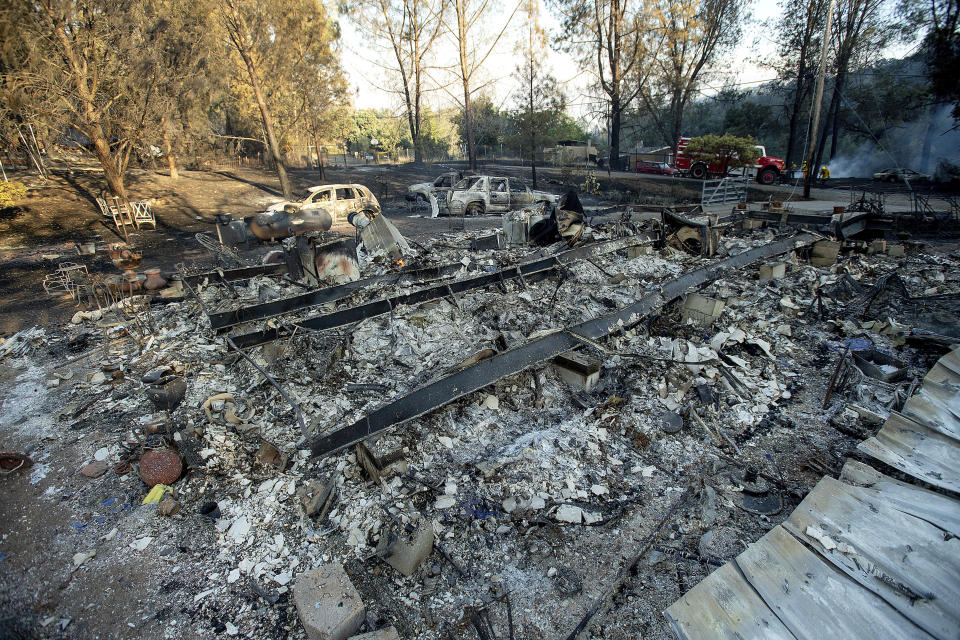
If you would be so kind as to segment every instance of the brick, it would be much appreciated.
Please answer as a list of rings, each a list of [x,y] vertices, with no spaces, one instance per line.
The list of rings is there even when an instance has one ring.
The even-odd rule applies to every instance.
[[[366,613],[364,603],[340,563],[330,563],[298,575],[293,589],[295,602],[301,622],[310,640],[345,640],[355,633],[364,619]]]
[[[779,280],[785,277],[786,269],[786,264],[781,262],[782,263],[770,263],[761,265],[759,272],[759,281]]]
[[[814,244],[812,248],[810,261],[811,265],[821,267],[829,266],[835,264],[841,247],[840,242],[828,241],[819,241]]]
[[[636,246],[632,247],[627,247],[627,259],[634,259],[643,256],[653,255],[653,248],[649,246]]]
[[[389,564],[406,577],[412,575],[433,550],[434,538],[433,521],[425,521],[411,534],[397,538],[387,535],[382,536],[376,552]]]
[[[688,294],[684,302],[682,310],[682,321],[685,325],[691,320],[698,324],[709,326],[720,316],[725,305],[723,301],[718,300],[697,294]]]
[[[567,352],[556,357],[553,362],[559,376],[570,385],[589,392],[599,380],[602,362],[597,359],[578,352]]]

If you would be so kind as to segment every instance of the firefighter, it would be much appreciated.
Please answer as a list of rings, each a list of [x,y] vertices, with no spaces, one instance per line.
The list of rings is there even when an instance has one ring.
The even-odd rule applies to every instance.
[[[801,167],[802,176],[805,181],[807,177],[807,162],[803,160]]]
[[[822,185],[826,184],[830,177],[830,170],[826,165],[822,165],[819,174],[819,178]]]

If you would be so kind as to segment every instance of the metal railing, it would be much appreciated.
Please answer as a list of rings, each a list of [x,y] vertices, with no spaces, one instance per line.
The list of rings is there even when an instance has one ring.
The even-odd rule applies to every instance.
[[[749,180],[748,176],[733,176],[711,180],[704,180],[702,187],[701,202],[703,206],[714,204],[720,204],[746,202],[747,185]]]

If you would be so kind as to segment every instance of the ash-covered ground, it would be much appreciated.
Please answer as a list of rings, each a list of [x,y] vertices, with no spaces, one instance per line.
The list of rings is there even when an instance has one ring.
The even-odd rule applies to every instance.
[[[304,638],[291,591],[300,573],[329,562],[341,562],[367,607],[363,631],[394,625],[402,638],[566,638],[598,600],[601,604],[580,638],[672,638],[661,612],[688,589],[784,519],[821,477],[835,472],[939,356],[941,344],[914,330],[956,325],[955,307],[942,301],[960,295],[960,252],[955,248],[911,246],[901,258],[848,247],[835,265],[817,268],[797,253],[770,259],[787,264],[784,278],[760,281],[758,264],[729,273],[696,291],[725,305],[716,321],[683,322],[682,301],[581,351],[603,362],[598,382],[588,393],[571,386],[548,361],[366,440],[381,469],[373,480],[352,449],[312,458],[291,406],[270,382],[212,331],[203,309],[227,310],[304,291],[277,276],[234,283],[236,294],[214,279],[199,285],[196,298],[140,310],[110,310],[99,319],[22,331],[2,343],[2,448],[29,453],[34,465],[0,478],[0,602],[5,613],[0,635],[48,638]],[[753,230],[722,238],[719,256],[702,258],[668,248],[629,260],[623,250],[572,263],[560,277],[528,282],[514,280],[413,306],[327,331],[303,331],[249,353],[301,408],[311,436],[331,432],[445,374],[484,349],[502,350],[627,305],[679,274],[775,240],[773,231]],[[423,264],[463,264],[451,278],[471,277],[530,257],[531,249],[471,252],[468,231],[421,239],[414,259]],[[410,577],[403,576],[377,554],[378,543],[406,523],[433,526],[435,549]],[[137,471],[143,453],[168,446],[183,455],[185,467],[161,513]],[[336,303],[232,329],[234,333],[277,326],[425,285],[401,279],[372,286]],[[871,348],[904,362],[908,374],[896,383],[876,380],[851,367],[831,382],[838,361]],[[163,370],[186,380],[185,400],[171,412],[156,410],[142,377]],[[594,230],[584,242],[612,238],[612,228]],[[329,484],[331,497],[325,508],[312,499]],[[383,264],[364,263],[364,276],[387,271]],[[910,298],[888,284],[895,273]],[[215,501],[219,518],[202,514]]]

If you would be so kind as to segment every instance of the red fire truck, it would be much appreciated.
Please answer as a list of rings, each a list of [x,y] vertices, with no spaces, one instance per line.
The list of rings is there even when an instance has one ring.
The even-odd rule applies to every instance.
[[[719,176],[723,168],[719,157],[714,161],[708,164],[702,161],[695,161],[684,154],[684,150],[691,138],[682,136],[678,142],[675,163],[676,169],[693,178],[704,179],[711,175]],[[778,178],[784,167],[784,161],[780,158],[768,156],[765,147],[761,145],[756,145],[760,156],[755,165],[742,168],[742,175],[747,175],[753,177],[760,183],[766,185],[773,184]]]

